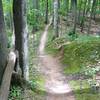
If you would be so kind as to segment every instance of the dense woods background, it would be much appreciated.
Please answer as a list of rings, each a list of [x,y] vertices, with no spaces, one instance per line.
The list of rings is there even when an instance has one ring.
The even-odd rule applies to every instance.
[[[68,82],[72,85],[73,91],[77,88],[73,85],[77,84],[81,91],[84,88],[91,88],[92,86],[91,92],[92,90],[97,94],[91,94],[89,98],[91,98],[91,100],[99,100],[98,95],[100,98],[100,41],[100,0],[0,0],[0,84],[1,85],[3,80],[3,76],[5,72],[6,67],[8,63],[8,59],[9,52],[13,50],[15,52],[16,50],[16,56],[17,56],[15,65],[14,66],[14,72],[13,70],[14,75],[19,78],[12,79],[12,84],[10,89],[9,100],[15,100],[12,98],[16,98],[16,100],[22,100],[21,98],[21,94],[24,88],[28,87],[28,89],[33,91],[35,92],[31,94],[34,96],[34,93],[38,91],[41,95],[40,91],[36,89],[37,85],[41,86],[43,89],[44,81],[44,80],[38,67],[38,48],[40,40],[40,38],[43,32],[45,26],[49,24],[50,19],[52,19],[52,22],[50,27],[48,31],[48,37],[46,47],[46,52],[53,55],[59,56],[60,61],[65,65],[63,66],[70,66],[68,67],[63,67],[65,75],[71,76],[72,74],[73,81]],[[83,90],[83,96],[86,97],[84,100],[88,100],[88,96],[85,96],[87,95],[89,90]],[[79,91],[74,93],[78,96],[76,96],[76,100],[82,100],[80,94],[79,96]],[[80,78],[79,79],[79,80],[75,80],[76,77]],[[44,93],[44,89],[42,92],[42,97]],[[23,83],[26,86],[22,87]],[[78,81],[82,79],[83,82]],[[89,84],[86,83],[87,79]],[[38,95],[37,97],[35,97],[39,100]],[[12,72],[8,72],[11,73],[12,75]],[[10,76],[9,79],[10,81]]]

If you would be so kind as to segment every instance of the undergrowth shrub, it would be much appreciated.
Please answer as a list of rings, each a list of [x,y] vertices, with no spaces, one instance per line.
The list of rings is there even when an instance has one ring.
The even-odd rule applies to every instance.
[[[11,86],[10,92],[8,100],[22,100],[22,88],[18,86]]]

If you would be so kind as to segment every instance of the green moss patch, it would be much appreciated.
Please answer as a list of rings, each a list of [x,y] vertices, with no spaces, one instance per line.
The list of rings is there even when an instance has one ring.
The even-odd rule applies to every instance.
[[[82,85],[80,88],[80,81],[78,80],[74,81],[70,81],[69,83],[72,87],[76,98],[76,100],[99,100],[100,96],[100,93],[94,93],[93,90],[92,92],[90,87],[86,80],[84,80],[82,81]]]
[[[73,41],[68,41],[67,38],[59,38],[48,43],[47,48],[47,52],[52,54],[56,54],[60,53],[60,52],[59,48],[56,48],[60,46],[61,47],[62,45],[63,51],[62,59],[61,60],[64,65],[65,65],[64,72],[68,74],[76,73],[80,71],[80,69],[84,66],[86,66],[90,64],[94,64],[98,62],[100,58],[100,38],[92,36],[86,35],[81,35]],[[67,42],[70,42],[68,45]]]

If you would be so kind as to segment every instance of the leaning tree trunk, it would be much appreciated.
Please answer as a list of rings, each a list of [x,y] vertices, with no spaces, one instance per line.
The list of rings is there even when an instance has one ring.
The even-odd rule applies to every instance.
[[[4,22],[3,9],[2,4],[2,0],[0,0],[0,85],[1,83],[3,74],[6,66],[7,58],[7,39],[5,29]]]
[[[27,81],[29,77],[29,72],[28,57],[28,34],[27,25],[26,21],[27,23],[26,14],[26,0],[13,0],[13,17],[14,21],[15,35],[15,49],[18,50],[19,54],[19,65],[22,71],[22,77],[24,77]]]
[[[59,19],[58,11],[59,7],[58,0],[54,0],[54,35],[56,37],[54,38],[59,37],[59,31],[58,27]]]

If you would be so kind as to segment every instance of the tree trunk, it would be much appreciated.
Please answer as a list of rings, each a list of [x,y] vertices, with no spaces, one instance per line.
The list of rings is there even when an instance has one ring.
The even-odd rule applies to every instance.
[[[74,9],[73,8],[73,6],[74,2],[73,4],[74,0],[71,0],[71,4],[70,2],[71,6],[70,4],[70,10]]]
[[[54,0],[54,34],[55,38],[58,37],[59,37],[59,31],[58,26],[59,18],[58,9],[59,7],[58,0]]]
[[[93,15],[94,9],[96,2],[96,0],[93,0],[92,6],[90,14],[89,22],[88,29],[88,34],[90,34],[91,24],[92,17]]]
[[[77,0],[73,0],[73,12],[72,10],[73,14],[74,20],[73,33],[74,35],[76,33],[76,29],[77,21]]]
[[[86,14],[87,16],[90,11],[91,4],[91,0],[88,0],[88,6],[86,12]]]
[[[82,0],[80,0],[79,4],[79,8],[77,20],[78,24],[80,24],[80,20],[81,14],[82,4]]]
[[[36,18],[32,20],[35,20],[36,23],[33,27],[32,32],[38,31],[36,30],[38,30],[38,26],[37,26],[39,23],[38,19],[39,15],[38,13],[39,7],[39,1],[37,0],[33,0],[33,9],[37,10],[37,13],[35,10],[35,17],[33,18]],[[35,33],[33,33],[33,34],[34,34]]]
[[[6,66],[7,58],[7,39],[5,30],[4,19],[3,13],[2,0],[0,0],[0,85],[1,83],[3,74]]]
[[[27,25],[26,21],[27,23],[26,14],[26,0],[14,0],[13,3],[13,17],[14,21],[15,35],[15,49],[18,50],[19,54],[19,65],[22,71],[22,77],[24,77],[27,81],[29,78],[29,72],[28,57],[28,34]]]
[[[48,24],[48,0],[46,0],[46,8],[45,19],[45,24]]]
[[[67,1],[66,2],[67,14],[69,10],[69,0],[66,0],[68,1],[64,0]]]
[[[98,1],[96,0],[95,0],[95,4],[94,7],[95,5],[93,12],[93,17],[92,15],[94,21],[96,18],[96,11],[97,7],[96,9]]]
[[[83,32],[84,24],[85,18],[86,8],[87,0],[85,0],[83,13],[82,19],[80,24],[81,28],[81,32]]]

